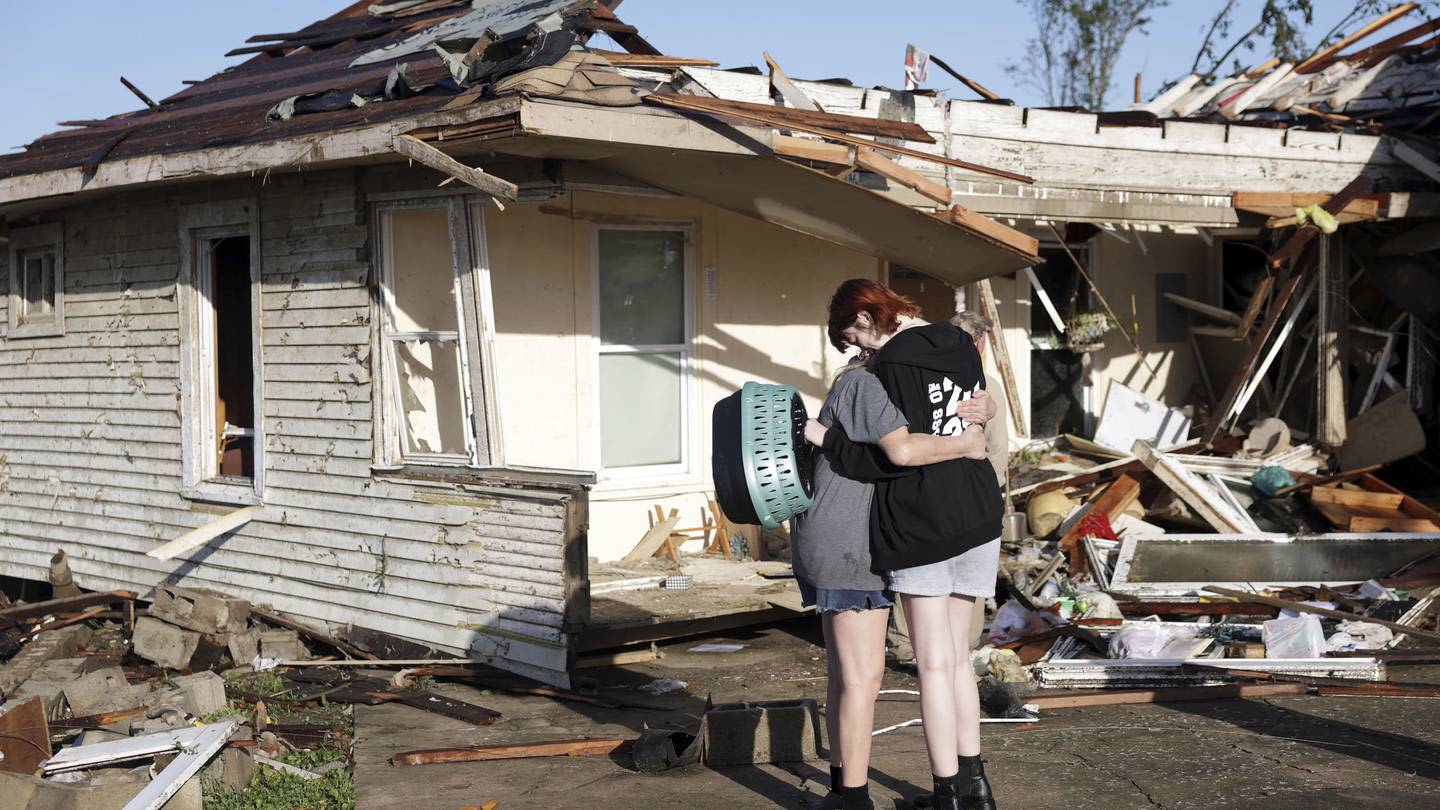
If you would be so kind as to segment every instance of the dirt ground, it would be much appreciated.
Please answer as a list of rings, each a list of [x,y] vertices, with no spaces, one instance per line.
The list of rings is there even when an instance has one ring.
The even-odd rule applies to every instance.
[[[1440,808],[1440,699],[1286,697],[1256,700],[1058,710],[1043,713],[1039,724],[986,727],[983,734],[990,778],[1004,810],[1118,810],[1123,808],[1296,809]],[[726,654],[688,652],[700,639],[669,645],[658,662],[592,671],[602,695],[669,706],[670,711],[607,710],[539,698],[484,694],[464,686],[442,685],[439,691],[491,707],[505,715],[497,724],[482,729],[396,705],[356,708],[356,782],[358,810],[402,807],[453,810],[498,799],[500,810],[540,808],[816,808],[826,791],[826,762],[713,769],[699,765],[660,775],[641,775],[630,769],[627,757],[520,760],[397,768],[387,761],[394,753],[413,749],[589,737],[632,737],[643,727],[695,730],[708,694],[717,702],[808,697],[824,703],[823,656],[812,619],[707,640],[745,643],[743,651]],[[881,808],[929,788],[922,730],[913,727],[877,736],[872,764],[872,792]],[[919,717],[914,697],[896,695],[877,706],[876,728]],[[688,682],[687,692],[657,699],[633,688],[663,676]],[[1440,671],[1406,666],[1396,680],[1440,682]],[[885,688],[915,688],[910,673],[890,671]]]

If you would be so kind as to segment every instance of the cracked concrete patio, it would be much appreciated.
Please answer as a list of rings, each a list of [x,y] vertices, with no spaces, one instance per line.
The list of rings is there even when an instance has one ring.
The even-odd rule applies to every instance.
[[[1107,707],[1049,711],[1034,725],[985,727],[987,768],[1005,810],[1116,810],[1126,808],[1206,808],[1210,810],[1435,807],[1440,799],[1440,700],[1391,698],[1326,698],[1301,696],[1258,700]],[[465,686],[443,685],[441,691],[499,710],[505,717],[493,726],[478,728],[397,705],[357,707],[357,808],[460,808],[498,799],[501,810],[599,807],[804,808],[817,806],[826,789],[825,763],[716,769],[694,767],[651,777],[632,772],[626,758],[539,759],[397,768],[387,762],[392,753],[411,749],[587,737],[633,737],[642,726],[694,730],[708,694],[721,701],[812,697],[824,703],[823,652],[814,642],[814,624],[797,622],[725,638],[748,646],[733,654],[690,653],[696,639],[670,645],[659,662],[594,671],[600,694],[665,704],[670,712],[616,711],[537,698],[482,694]],[[877,798],[909,797],[930,784],[921,729],[915,726],[876,737],[871,790]],[[919,716],[913,696],[885,696],[877,710],[877,728]],[[690,683],[688,692],[656,700],[632,688],[657,677],[673,677]],[[1440,670],[1407,666],[1402,680],[1440,681]],[[885,688],[915,688],[911,674],[891,670]]]

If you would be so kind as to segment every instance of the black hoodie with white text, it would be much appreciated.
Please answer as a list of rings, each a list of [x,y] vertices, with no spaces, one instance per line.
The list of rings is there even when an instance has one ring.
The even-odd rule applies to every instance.
[[[823,449],[834,456],[842,475],[876,483],[871,512],[871,544],[873,569],[879,571],[904,569],[943,561],[1000,537],[1003,500],[989,459],[959,459],[918,467],[897,467],[887,462],[877,445],[855,445],[838,426],[829,428]],[[955,413],[959,403],[985,387],[980,355],[968,333],[949,323],[910,327],[893,336],[876,354],[873,371],[909,424],[910,432],[943,436],[960,434],[968,424]]]

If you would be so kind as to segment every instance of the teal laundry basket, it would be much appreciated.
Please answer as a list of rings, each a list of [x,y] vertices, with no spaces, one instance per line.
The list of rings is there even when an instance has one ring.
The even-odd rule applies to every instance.
[[[712,469],[719,505],[731,521],[777,528],[786,520],[809,509],[813,495],[812,449],[804,440],[804,428],[808,418],[803,401],[793,386],[747,382],[741,390],[719,402],[712,413]]]

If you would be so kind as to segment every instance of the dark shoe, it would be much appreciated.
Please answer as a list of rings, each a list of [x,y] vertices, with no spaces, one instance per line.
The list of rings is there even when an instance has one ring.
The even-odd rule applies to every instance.
[[[977,759],[967,774],[962,771],[961,778],[969,777],[962,785],[965,791],[961,798],[960,807],[964,810],[996,810],[996,806],[991,789],[983,769],[983,761]]]
[[[912,806],[918,809],[927,810],[962,810],[961,793],[963,773],[948,777],[933,776],[934,793],[921,795],[912,801]]]
[[[842,800],[842,810],[875,810],[867,785],[859,787],[840,787],[837,792]]]

